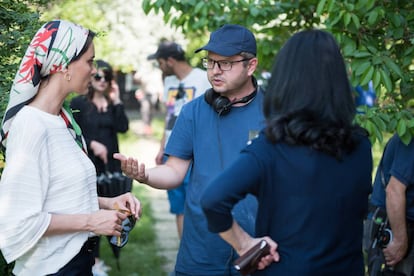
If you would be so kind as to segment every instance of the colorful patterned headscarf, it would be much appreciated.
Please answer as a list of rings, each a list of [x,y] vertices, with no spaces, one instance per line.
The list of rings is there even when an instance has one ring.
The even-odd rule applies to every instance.
[[[11,89],[8,105],[4,115],[1,130],[1,146],[6,147],[6,139],[13,119],[19,110],[25,105],[31,102],[38,91],[41,79],[57,72],[63,71],[73,59],[77,57],[85,45],[89,32],[90,31],[80,26],[67,21],[59,20],[48,22],[41,27],[36,34],[27,49],[14,80]],[[74,120],[69,108],[62,108],[61,115],[78,144],[83,147],[80,129]]]

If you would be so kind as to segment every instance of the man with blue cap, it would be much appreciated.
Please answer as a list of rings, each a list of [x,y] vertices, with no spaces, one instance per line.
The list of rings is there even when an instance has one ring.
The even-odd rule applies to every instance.
[[[184,227],[175,269],[176,275],[207,276],[240,275],[231,264],[239,256],[219,235],[209,231],[200,203],[200,196],[212,180],[235,160],[239,153],[257,134],[263,127],[264,120],[262,110],[263,94],[253,75],[259,62],[256,56],[256,41],[253,33],[241,25],[226,24],[211,34],[209,42],[204,46],[196,50],[196,54],[204,49],[206,54],[202,61],[212,88],[206,91],[203,97],[199,97],[186,104],[181,110],[165,150],[169,157],[166,163],[147,170],[143,164],[139,164],[137,159],[119,154],[114,155],[121,161],[124,172],[140,182],[159,189],[169,189],[177,187],[182,181],[190,164],[192,168],[191,179],[188,186],[184,215]],[[233,213],[237,222],[253,236],[257,205],[256,199],[250,195],[236,205]]]

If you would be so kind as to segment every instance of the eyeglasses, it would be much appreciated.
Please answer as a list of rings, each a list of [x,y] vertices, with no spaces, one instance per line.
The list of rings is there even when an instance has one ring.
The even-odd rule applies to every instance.
[[[111,79],[107,76],[103,76],[99,74],[95,74],[94,77],[95,80],[97,81],[101,81],[103,79],[107,82],[111,81],[109,80]]]
[[[124,246],[125,246],[128,241],[129,232],[132,230],[135,225],[136,221],[135,217],[133,215],[129,215],[124,221],[123,219],[122,225],[121,236],[112,236],[110,240],[110,243],[120,248]]]
[[[250,60],[250,58],[245,58],[241,60],[234,61],[230,61],[222,60],[218,61],[208,58],[203,58],[202,61],[203,67],[207,69],[213,69],[215,64],[217,64],[220,70],[225,71],[229,71],[232,69],[232,65],[235,63],[246,61]]]

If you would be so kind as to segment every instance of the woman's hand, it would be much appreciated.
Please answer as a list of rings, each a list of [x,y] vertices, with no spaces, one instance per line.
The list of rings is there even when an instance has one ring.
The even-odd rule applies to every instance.
[[[146,172],[145,168],[145,164],[139,164],[137,158],[127,157],[119,153],[114,153],[113,157],[121,162],[121,168],[124,173],[129,177],[135,179],[140,182],[143,183],[148,183],[148,175]]]
[[[94,140],[90,142],[90,147],[92,150],[94,155],[100,158],[104,163],[105,164],[107,164],[108,160],[108,152],[107,147],[103,144]]]
[[[134,216],[138,221],[142,214],[142,207],[140,201],[131,193],[129,192],[112,198],[106,197],[100,197],[99,199],[100,207],[105,209],[118,210],[129,215],[128,212],[129,213]]]
[[[120,93],[119,87],[116,81],[114,80],[112,80],[110,86],[111,86],[110,89],[109,94],[108,92],[109,97],[114,105],[121,104]]]
[[[270,253],[267,255],[261,258],[260,262],[258,264],[258,270],[262,270],[266,268],[266,267],[270,265],[274,262],[278,262],[280,259],[279,253],[276,251],[277,247],[277,243],[272,240],[271,238],[266,236],[261,238],[255,239],[256,241],[256,243],[263,239],[266,240],[270,247]]]
[[[100,210],[89,215],[87,222],[88,228],[92,232],[98,235],[115,236],[120,236],[122,228],[122,221],[127,218],[127,214],[114,210]]]
[[[257,266],[258,271],[259,270],[263,270],[274,262],[278,262],[280,258],[279,254],[276,250],[277,248],[277,244],[271,238],[266,236],[267,237],[256,238],[252,238],[243,243],[243,244],[241,248],[238,252],[240,256],[244,254],[250,249],[262,240],[266,241],[270,247],[269,254],[263,257],[262,257]]]

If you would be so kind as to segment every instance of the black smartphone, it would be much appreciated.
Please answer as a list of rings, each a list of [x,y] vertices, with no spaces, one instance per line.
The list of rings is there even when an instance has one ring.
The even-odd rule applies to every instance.
[[[265,240],[262,240],[250,249],[244,254],[234,261],[233,264],[236,270],[237,270],[243,275],[248,275],[254,272],[257,268],[257,266],[261,258],[269,254],[270,250],[270,246],[269,245]]]

